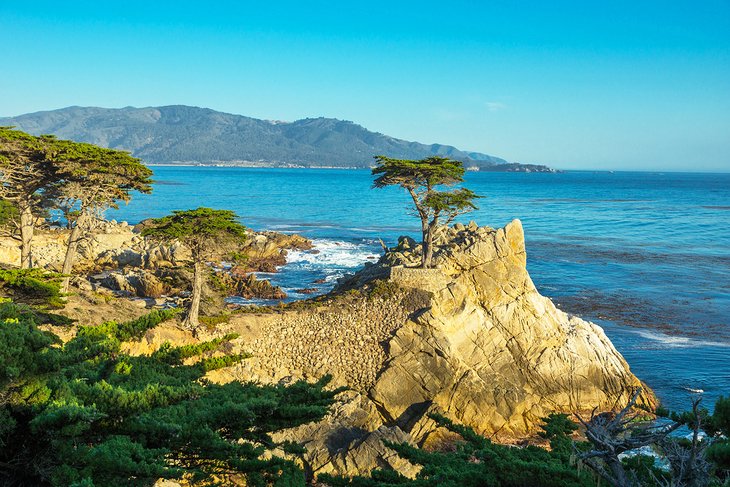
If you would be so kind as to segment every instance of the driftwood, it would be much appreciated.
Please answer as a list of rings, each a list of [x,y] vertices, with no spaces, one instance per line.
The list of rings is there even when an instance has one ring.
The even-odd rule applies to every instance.
[[[619,457],[623,453],[650,445],[661,443],[673,431],[680,427],[681,423],[674,423],[666,425],[657,425],[653,422],[640,420],[639,415],[634,408],[643,389],[637,388],[628,404],[619,413],[607,412],[596,414],[595,409],[588,422],[576,414],[579,420],[585,428],[586,437],[593,447],[590,451],[576,453],[577,458],[595,472],[612,486],[621,487],[633,487],[639,485],[635,476],[626,471]]]
[[[700,487],[708,485],[712,470],[712,465],[707,460],[704,453],[706,449],[711,443],[712,439],[701,440],[699,435],[702,425],[702,416],[699,409],[701,398],[697,398],[692,401],[692,413],[693,423],[687,426],[692,428],[692,439],[689,446],[665,437],[659,444],[664,455],[670,464],[671,472],[671,480],[668,481],[654,477],[655,482],[662,487]]]

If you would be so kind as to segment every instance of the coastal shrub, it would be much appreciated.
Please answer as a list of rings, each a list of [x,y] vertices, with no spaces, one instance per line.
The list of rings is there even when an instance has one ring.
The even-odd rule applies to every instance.
[[[18,319],[22,316],[25,319],[31,319],[36,323],[40,323],[57,326],[68,326],[74,323],[74,320],[64,316],[48,312],[22,304],[17,304],[6,298],[0,298],[0,320],[7,318],[14,319]]]
[[[42,269],[33,268],[31,269],[0,269],[0,291],[7,297],[11,297],[14,301],[39,306],[58,309],[64,307],[60,286],[63,275],[46,271]]]
[[[715,473],[720,482],[725,482],[725,485],[730,484],[730,440],[723,440],[713,443],[707,450],[707,459],[715,465]]]
[[[716,402],[711,420],[711,424],[715,435],[719,437],[707,448],[707,458],[715,465],[715,472],[719,480],[725,482],[727,486],[730,482],[730,396],[726,397],[722,396]]]
[[[568,463],[562,454],[533,446],[522,448],[496,444],[474,432],[471,428],[455,424],[443,416],[430,415],[438,424],[459,435],[463,441],[457,443],[453,450],[429,452],[407,444],[385,443],[401,457],[422,467],[415,479],[411,480],[392,470],[380,469],[373,470],[371,477],[358,477],[350,478],[320,475],[317,480],[332,487],[388,487],[402,485],[423,487],[428,486],[465,487],[500,486],[575,486],[594,486],[595,482],[590,474],[579,471]],[[554,438],[564,436],[567,430],[565,423],[558,425],[558,420],[552,419],[547,422],[555,425],[548,434]]]
[[[174,479],[197,485],[226,485],[233,474],[243,477],[247,485],[305,485],[304,473],[294,462],[270,454],[278,445],[288,451],[297,450],[290,445],[279,445],[271,439],[271,432],[321,419],[338,391],[325,391],[327,378],[313,384],[301,382],[288,386],[245,383],[215,384],[204,379],[204,372],[240,362],[245,356],[199,357],[220,350],[234,335],[191,346],[173,347],[168,344],[148,356],[130,356],[121,352],[121,342],[142,336],[146,330],[173,316],[173,311],[158,311],[124,324],[111,321],[96,327],[83,325],[65,345],[54,335],[39,329],[39,317],[21,305],[0,302],[0,485],[97,486],[152,486],[159,478]]]
[[[227,323],[230,321],[230,314],[221,314],[213,316],[200,316],[199,319],[200,323],[205,326],[208,330],[212,330],[219,325]]]
[[[368,292],[368,298],[379,298],[386,299],[395,296],[402,291],[402,288],[395,282],[383,279],[374,281]]]
[[[721,434],[727,438],[730,438],[730,396],[727,397],[721,396],[716,401],[712,418],[712,424],[717,433]]]
[[[237,251],[232,251],[227,257],[228,260],[239,265],[244,264],[248,262],[250,258],[246,253]]]
[[[538,432],[539,436],[549,440],[551,449],[553,452],[569,456],[572,452],[573,446],[571,435],[578,429],[578,425],[565,414],[559,413],[553,413],[543,419],[542,431]]]
[[[644,486],[667,485],[672,485],[670,473],[665,469],[660,467],[655,457],[650,455],[637,454],[637,455],[628,456],[622,459],[622,463],[626,471],[631,473],[636,480],[638,485]],[[657,481],[665,483],[660,485]]]

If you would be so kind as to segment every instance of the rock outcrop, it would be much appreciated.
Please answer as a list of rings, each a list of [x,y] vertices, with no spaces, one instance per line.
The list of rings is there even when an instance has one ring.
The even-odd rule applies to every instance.
[[[370,265],[344,283],[330,296],[272,314],[237,316],[216,333],[239,332],[239,347],[254,355],[235,369],[221,374],[217,380],[255,380],[273,382],[333,375],[333,384],[351,387],[329,419],[283,434],[280,439],[304,440],[309,452],[304,456],[305,468],[312,472],[367,473],[372,467],[396,461],[379,440],[387,438],[427,445],[441,441],[443,433],[427,415],[436,411],[485,435],[507,440],[531,434],[549,413],[612,408],[627,401],[634,388],[641,384],[598,326],[562,312],[537,291],[528,274],[522,226],[517,220],[498,230],[473,224],[442,228],[436,239],[435,269],[414,269],[421,247],[409,239],[403,239],[376,264]]]
[[[409,476],[418,471],[383,445],[383,440],[414,443],[428,448],[449,438],[428,416],[434,411],[504,442],[534,433],[548,413],[612,408],[624,404],[637,386],[642,385],[599,327],[563,312],[538,293],[526,269],[526,255],[522,225],[516,220],[501,229],[460,224],[439,230],[436,236],[433,269],[419,269],[421,245],[404,237],[378,261],[340,283],[332,294],[257,313],[236,314],[215,329],[198,329],[197,337],[168,323],[148,332],[143,340],[129,347],[131,353],[147,353],[163,342],[192,343],[233,332],[240,336],[230,343],[229,353],[248,352],[252,357],[231,368],[210,372],[208,379],[222,382],[236,380],[276,383],[332,375],[332,385],[348,387],[324,420],[277,434],[275,439],[302,442],[307,450],[300,460],[308,473],[367,474],[374,467],[388,465]],[[142,263],[141,268],[121,270],[121,276],[106,273],[107,285],[134,294],[159,294],[176,279],[175,265],[184,259],[184,248],[121,247],[102,251],[114,263],[123,258]],[[263,263],[278,259],[282,243],[271,245],[268,237],[254,238],[250,254]],[[306,248],[306,242],[290,241],[295,247]],[[255,266],[250,257],[242,266]],[[650,392],[643,401],[652,402]]]
[[[186,271],[191,257],[188,249],[177,243],[169,245],[156,243],[142,237],[140,233],[144,222],[132,228],[125,222],[103,222],[90,236],[79,244],[74,270],[76,274],[88,276],[88,279],[74,279],[73,283],[93,292],[101,287],[115,291],[123,295],[150,298],[186,295],[190,286],[191,274]],[[287,296],[283,291],[266,280],[258,280],[252,272],[276,272],[278,267],[286,263],[286,255],[289,250],[310,250],[313,243],[302,236],[269,232],[257,232],[249,231],[247,239],[238,250],[239,262],[232,264],[232,268],[216,269],[217,280],[206,287],[207,294],[214,299],[208,302],[208,308],[218,311],[224,306],[224,298],[234,294],[245,298],[282,299]],[[65,255],[68,229],[39,229],[34,237],[32,254],[35,266],[60,271]],[[18,266],[20,262],[20,252],[18,242],[8,237],[0,239],[0,265]]]

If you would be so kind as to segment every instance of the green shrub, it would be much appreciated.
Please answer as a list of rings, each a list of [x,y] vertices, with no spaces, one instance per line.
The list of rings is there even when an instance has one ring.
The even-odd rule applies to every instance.
[[[0,485],[102,486],[152,486],[158,478],[185,480],[195,485],[225,485],[231,473],[244,477],[247,485],[305,485],[304,473],[294,462],[270,454],[279,445],[271,439],[271,433],[323,418],[337,391],[326,391],[327,378],[314,384],[302,382],[287,386],[263,386],[251,383],[214,384],[204,378],[205,372],[241,362],[243,355],[193,359],[199,354],[216,350],[235,335],[188,347],[166,347],[148,356],[130,356],[120,352],[120,341],[140,337],[146,330],[175,315],[171,311],[156,311],[145,317],[125,323],[108,322],[96,327],[84,326],[62,347],[54,335],[37,329],[36,316],[24,307],[8,302],[0,303],[0,474]],[[297,450],[296,446],[281,444],[288,451]],[[188,366],[181,363],[182,357],[193,361]]]
[[[63,296],[60,290],[62,275],[35,268],[30,269],[20,269],[0,270],[0,291],[17,302],[57,309],[64,307]]]
[[[368,291],[368,298],[380,298],[385,299],[390,298],[399,294],[403,290],[397,283],[387,280],[377,280],[372,283],[370,288]]]
[[[230,314],[220,314],[213,316],[200,316],[199,319],[200,323],[204,325],[208,330],[212,330],[216,328],[220,324],[228,323],[230,320]]]

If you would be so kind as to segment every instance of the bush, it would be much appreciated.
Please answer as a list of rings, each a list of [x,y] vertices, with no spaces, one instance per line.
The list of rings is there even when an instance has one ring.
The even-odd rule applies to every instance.
[[[225,484],[230,474],[244,476],[247,485],[304,485],[304,474],[294,462],[270,454],[278,445],[269,436],[273,432],[323,418],[337,391],[325,391],[326,379],[314,384],[298,383],[288,386],[262,386],[252,383],[213,384],[203,378],[206,371],[235,364],[246,358],[241,355],[202,358],[198,355],[218,350],[235,335],[191,346],[173,347],[168,344],[149,356],[130,356],[121,352],[120,342],[142,336],[145,331],[174,316],[172,311],[156,311],[144,317],[125,323],[108,322],[96,327],[82,325],[75,337],[61,347],[58,338],[37,328],[37,317],[26,308],[9,302],[0,303],[0,480],[0,485],[103,486],[152,486],[158,478],[183,479],[196,485]]]
[[[395,296],[403,290],[397,283],[391,281],[385,280],[375,280],[372,285],[368,292],[368,298],[381,298],[386,299]]]
[[[521,448],[495,444],[466,427],[457,425],[440,415],[431,415],[436,422],[463,437],[463,442],[457,443],[455,450],[446,452],[428,452],[407,444],[386,444],[403,458],[423,467],[414,481],[393,471],[380,469],[373,471],[371,478],[361,477],[349,478],[320,475],[317,480],[333,487],[353,486],[362,487],[388,487],[400,485],[453,487],[460,486],[538,486],[594,486],[594,481],[589,474],[580,472],[566,461],[563,455],[532,446]]]
[[[35,268],[31,269],[22,269],[0,270],[0,292],[11,298],[16,302],[57,309],[65,307],[60,290],[62,275],[46,271],[42,269]]]

